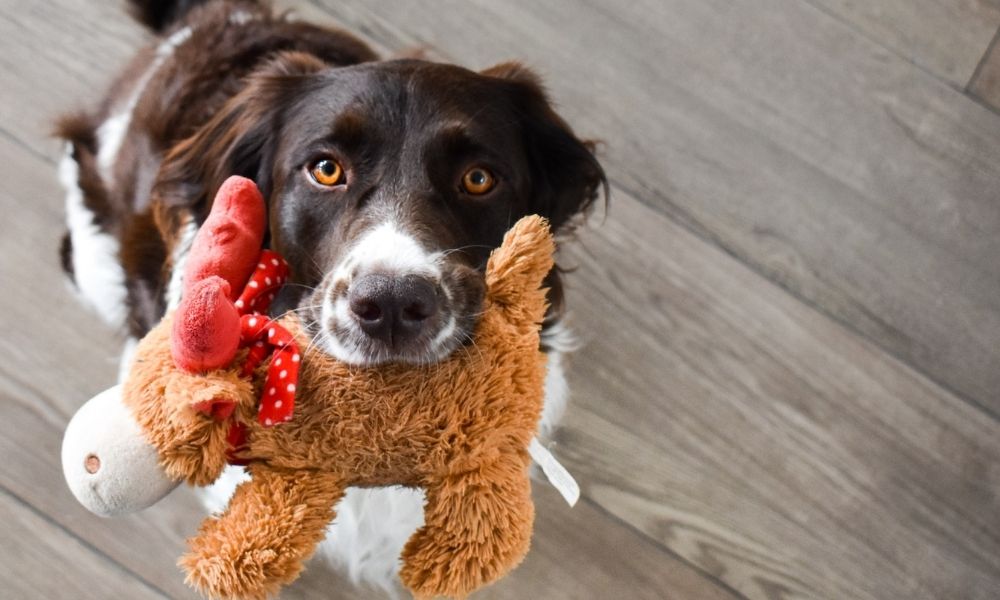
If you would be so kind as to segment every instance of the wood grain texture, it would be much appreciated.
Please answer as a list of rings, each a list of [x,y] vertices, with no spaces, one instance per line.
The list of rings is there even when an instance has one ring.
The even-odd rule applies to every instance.
[[[477,68],[511,58],[522,58],[541,71],[568,119],[585,135],[605,140],[604,161],[615,183],[742,260],[798,296],[860,332],[951,389],[1000,415],[1000,248],[1000,118],[959,91],[879,47],[845,25],[800,0],[732,3],[696,0],[638,1],[611,8],[603,2],[448,2],[432,12],[401,0],[373,4],[323,1],[329,13],[350,26],[362,28],[391,48],[425,45],[438,49],[443,57]]]
[[[82,102],[95,103],[138,46],[153,37],[132,21],[124,11],[124,2],[81,2],[77,0],[58,0],[25,3],[14,0],[0,0],[0,29],[4,37],[2,42],[5,53],[0,59],[0,71],[3,75],[3,84],[0,88],[0,127],[36,153],[54,157],[59,150],[50,137],[54,118],[69,110],[82,108]]]
[[[568,254],[568,264],[576,267],[568,293],[585,345],[572,362],[570,380],[576,382],[574,402],[556,449],[583,480],[584,495],[750,598],[995,598],[1000,582],[1000,425],[781,290],[618,189],[610,218],[586,234],[581,245]]]
[[[851,0],[805,0],[826,12],[850,24],[866,37],[920,67],[960,88],[967,84],[1000,22],[1000,3],[993,0],[881,0],[876,2]]]
[[[968,92],[1000,112],[1000,42],[1000,30],[999,28],[989,48],[984,54],[978,69],[974,77],[970,82],[968,88]]]
[[[109,598],[158,599],[166,600],[167,596],[139,580],[119,566],[21,503],[8,493],[0,490],[0,546],[2,553],[0,564],[0,578],[3,597],[8,600],[31,600],[39,598],[71,598],[81,600],[105,600]]]

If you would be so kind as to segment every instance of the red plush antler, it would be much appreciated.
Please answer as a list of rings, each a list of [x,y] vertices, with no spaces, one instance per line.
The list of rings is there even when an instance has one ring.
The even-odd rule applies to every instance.
[[[208,217],[197,233],[188,256],[183,281],[183,297],[174,317],[171,345],[172,356],[178,367],[191,372],[202,372],[226,366],[233,360],[240,342],[240,315],[235,303],[255,268],[261,251],[266,222],[265,202],[253,181],[235,176],[228,178],[220,188]]]
[[[269,427],[292,418],[300,357],[294,338],[286,329],[265,316],[272,301],[288,275],[288,266],[280,256],[271,250],[261,250],[266,222],[265,202],[252,180],[234,176],[227,179],[218,191],[210,213],[193,241],[185,270],[183,296],[175,314],[171,332],[171,354],[176,365],[187,372],[201,373],[230,366],[240,346],[248,349],[241,373],[248,378],[267,357],[273,355],[265,381],[264,391],[257,417],[262,426]],[[231,398],[221,397],[197,403],[193,408],[219,419],[228,419],[235,406]],[[236,441],[241,438],[242,424],[234,423],[232,433]]]

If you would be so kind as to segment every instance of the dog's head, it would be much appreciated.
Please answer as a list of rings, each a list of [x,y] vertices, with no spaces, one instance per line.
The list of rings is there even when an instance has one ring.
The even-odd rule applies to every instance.
[[[429,362],[439,360],[471,337],[483,296],[483,270],[489,253],[519,216],[535,213],[548,217],[557,231],[595,200],[606,180],[589,144],[578,139],[551,107],[535,76],[515,63],[505,64],[478,73],[448,65],[406,59],[330,69],[311,56],[291,53],[280,56],[252,77],[247,86],[196,134],[178,145],[163,161],[155,192],[164,203],[206,203],[227,175],[238,174],[255,179],[269,202],[269,244],[288,259],[295,279],[284,294],[284,307],[298,307],[320,346],[339,359],[360,365],[390,361]],[[554,271],[548,284],[559,287]]]

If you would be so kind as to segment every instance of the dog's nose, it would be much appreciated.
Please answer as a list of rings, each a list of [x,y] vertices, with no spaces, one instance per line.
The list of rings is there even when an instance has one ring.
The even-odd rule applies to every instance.
[[[393,346],[415,338],[429,326],[439,309],[437,289],[433,282],[424,277],[416,275],[395,277],[373,272],[354,281],[348,293],[349,305],[361,328],[367,335]]]

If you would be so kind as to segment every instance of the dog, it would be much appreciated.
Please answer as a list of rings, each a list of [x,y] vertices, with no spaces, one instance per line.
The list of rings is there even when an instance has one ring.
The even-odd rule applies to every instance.
[[[130,0],[132,13],[159,36],[157,43],[139,51],[95,110],[74,113],[60,120],[57,130],[67,147],[58,171],[66,192],[67,231],[60,252],[63,267],[81,297],[109,324],[128,336],[121,365],[127,366],[131,346],[178,303],[186,253],[219,185],[231,174],[254,179],[268,202],[267,245],[284,255],[294,275],[276,300],[273,312],[298,311],[316,345],[339,360],[364,366],[388,362],[433,363],[470,340],[483,295],[483,272],[488,255],[519,216],[535,213],[546,216],[557,233],[569,231],[608,188],[592,144],[578,138],[552,108],[536,75],[517,63],[504,63],[480,72],[416,59],[380,60],[367,45],[347,32],[298,22],[250,0]],[[423,492],[399,488],[351,489],[320,551],[358,580],[394,591],[400,549],[422,521]],[[567,392],[560,359],[569,348],[563,318],[563,288],[557,268],[546,279],[551,307],[543,325],[543,345],[550,358],[541,431],[545,433],[560,419]],[[220,510],[244,475],[233,467],[203,495],[209,509]]]

